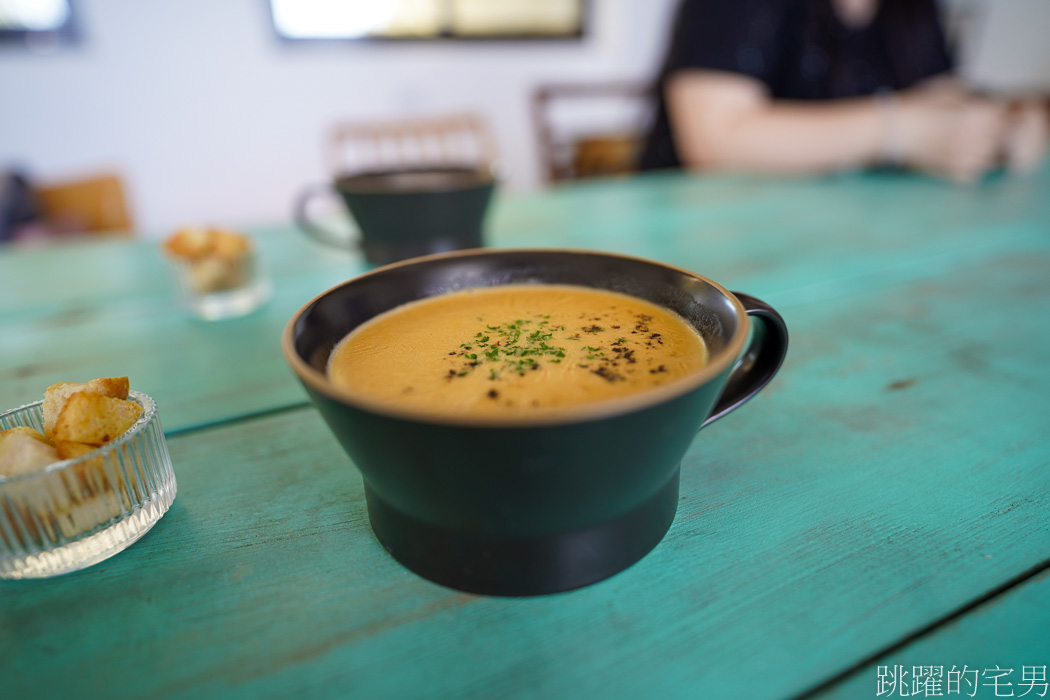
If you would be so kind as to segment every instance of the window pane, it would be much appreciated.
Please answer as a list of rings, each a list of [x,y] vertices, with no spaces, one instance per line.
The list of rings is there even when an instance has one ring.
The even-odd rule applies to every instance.
[[[579,33],[582,23],[582,9],[580,0],[452,0],[453,12],[453,25],[451,29],[454,34],[468,36],[519,35],[570,35]]]
[[[70,13],[69,3],[64,0],[0,0],[0,31],[54,31],[63,27],[69,19]]]
[[[394,37],[431,37],[439,35],[443,32],[446,22],[444,15],[444,4],[442,0],[403,0],[396,2],[397,8],[392,19],[383,35]]]
[[[396,13],[398,2],[393,0],[271,0],[274,23],[279,33],[289,38],[358,38],[384,32]]]

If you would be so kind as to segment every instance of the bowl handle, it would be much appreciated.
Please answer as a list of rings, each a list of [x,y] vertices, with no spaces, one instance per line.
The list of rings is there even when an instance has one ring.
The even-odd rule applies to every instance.
[[[733,292],[743,305],[747,314],[752,321],[752,333],[748,348],[734,366],[722,394],[709,417],[702,423],[701,428],[734,410],[758,393],[777,373],[786,355],[788,344],[788,333],[786,325],[780,314],[765,302],[744,293]]]

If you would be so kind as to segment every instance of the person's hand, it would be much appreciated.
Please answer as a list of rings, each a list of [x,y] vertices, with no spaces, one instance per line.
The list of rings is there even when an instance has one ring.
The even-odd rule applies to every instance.
[[[904,164],[914,169],[962,183],[971,183],[976,181],[1001,160],[1007,122],[1007,107],[1001,102],[971,97],[956,89],[946,89],[942,87],[934,89],[921,89],[899,95],[896,122],[898,156]]]
[[[1009,113],[1004,141],[1005,158],[1007,167],[1013,172],[1022,174],[1033,171],[1043,160],[1047,152],[1050,139],[1050,113],[1045,102],[1033,100],[1017,104]]]

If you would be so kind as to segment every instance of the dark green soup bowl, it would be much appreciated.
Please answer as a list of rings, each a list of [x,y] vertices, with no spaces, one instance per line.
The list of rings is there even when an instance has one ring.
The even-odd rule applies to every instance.
[[[639,560],[659,542],[672,523],[678,499],[680,461],[699,429],[744,403],[774,377],[787,351],[787,330],[779,314],[760,300],[728,290],[694,273],[657,262],[606,253],[566,250],[472,250],[409,260],[371,271],[329,290],[309,302],[289,321],[283,336],[284,355],[332,431],[362,474],[370,519],[376,537],[395,559],[424,578],[462,591],[509,596],[545,594],[577,588],[611,576]],[[667,308],[689,321],[704,336],[710,361],[696,372],[671,383],[622,398],[584,406],[559,416],[432,416],[380,406],[340,389],[327,379],[325,370],[332,348],[353,329],[377,315],[413,300],[468,288],[541,283],[579,285],[637,296]]]

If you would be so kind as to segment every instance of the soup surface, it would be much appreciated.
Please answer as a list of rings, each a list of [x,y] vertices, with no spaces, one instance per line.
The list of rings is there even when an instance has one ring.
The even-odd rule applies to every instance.
[[[326,369],[331,380],[343,389],[386,405],[440,415],[545,414],[561,412],[580,405],[615,399],[673,382],[705,365],[708,353],[700,334],[682,318],[648,301],[608,291],[566,285],[508,285],[449,293],[405,304],[367,321],[344,338],[334,349]]]

